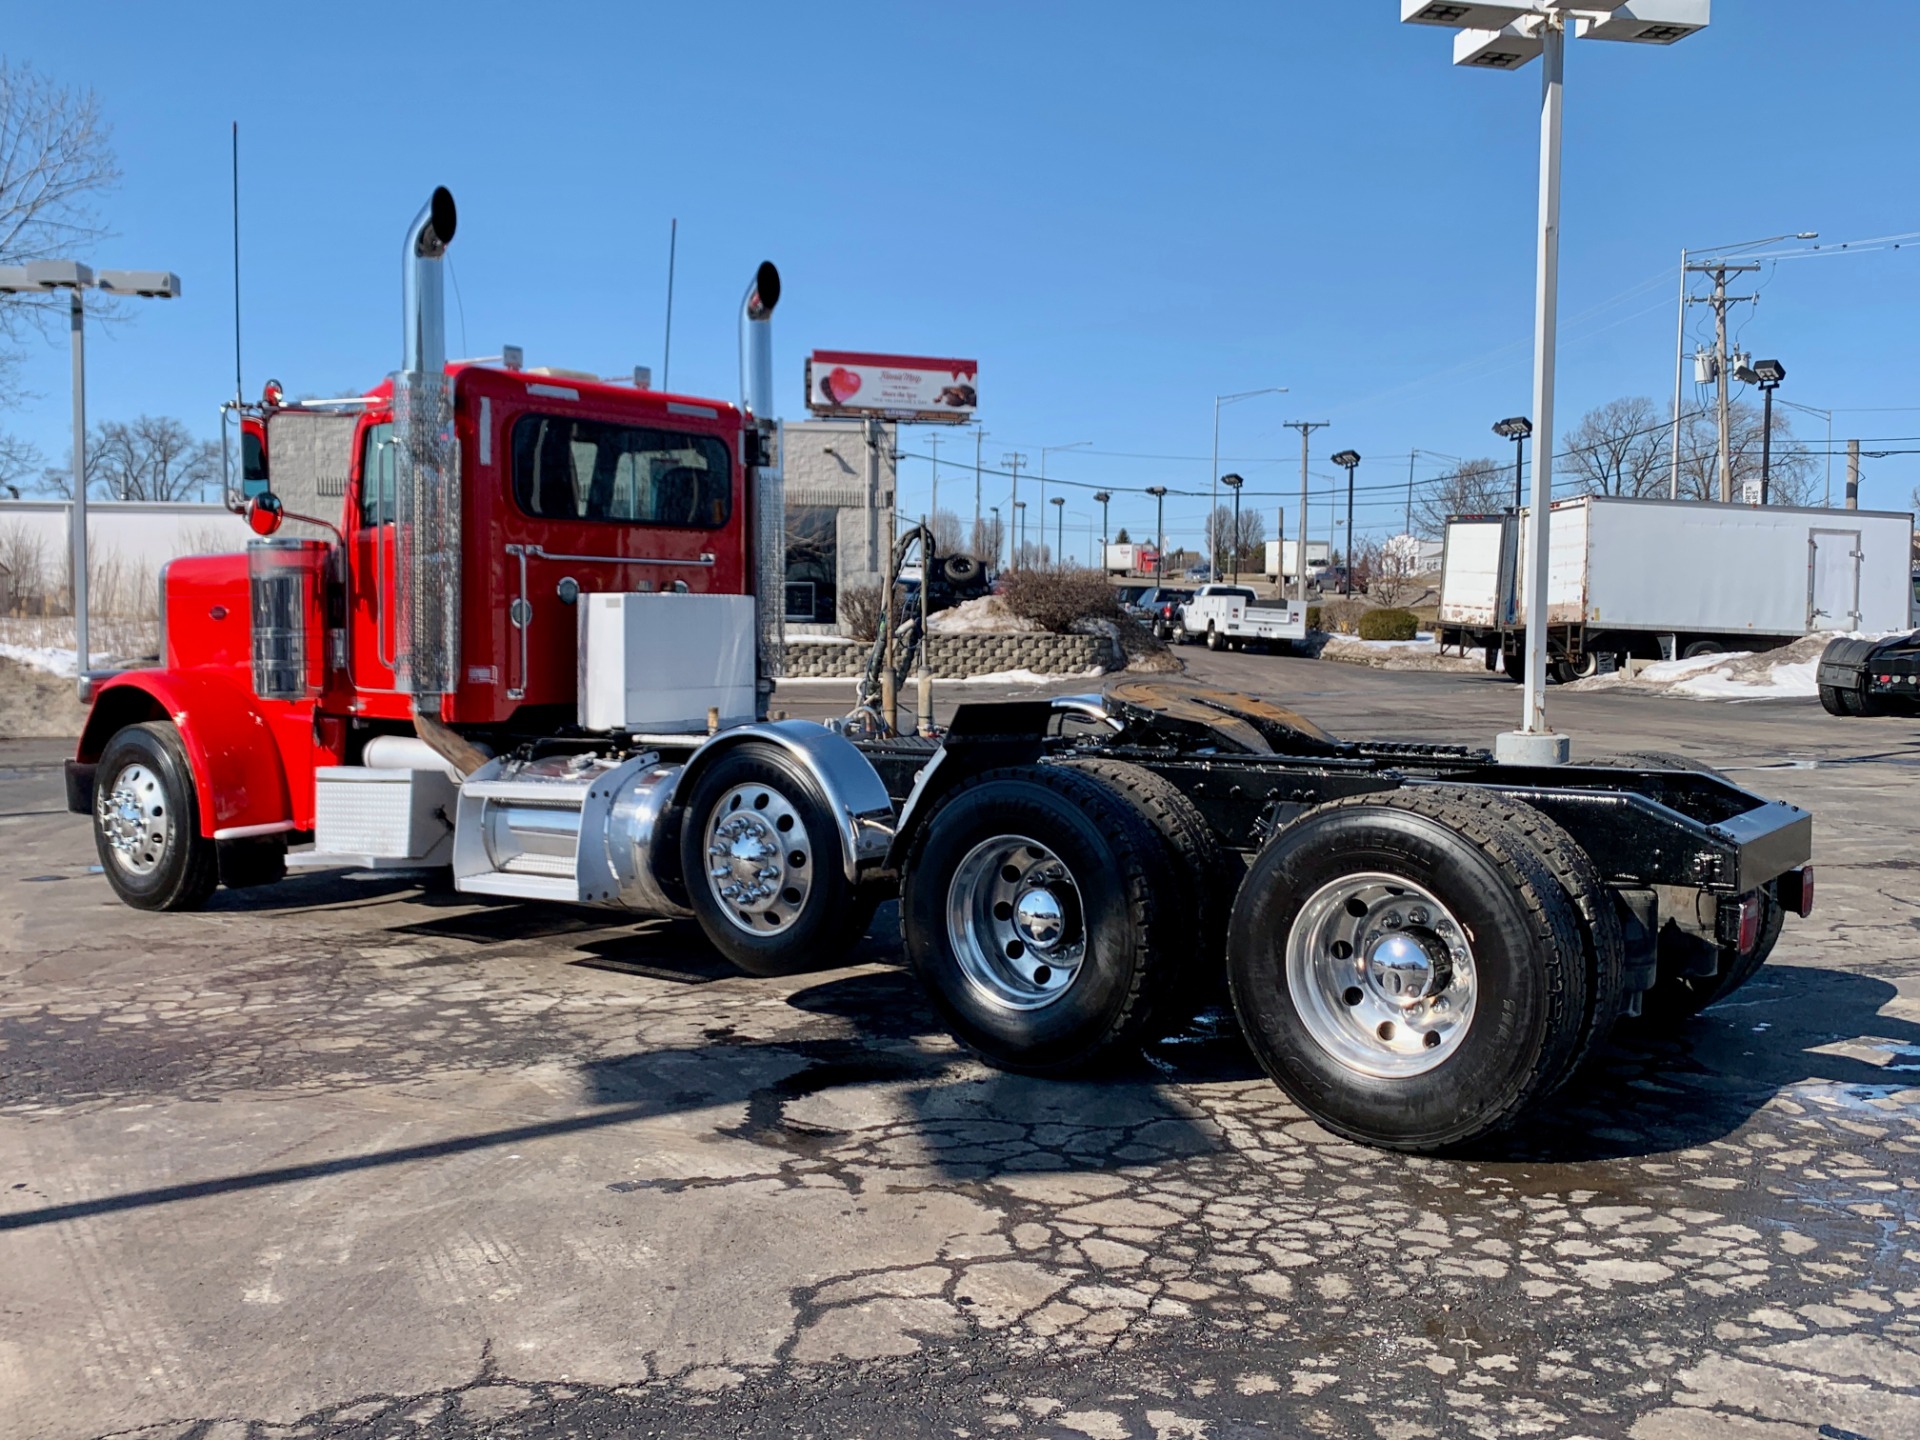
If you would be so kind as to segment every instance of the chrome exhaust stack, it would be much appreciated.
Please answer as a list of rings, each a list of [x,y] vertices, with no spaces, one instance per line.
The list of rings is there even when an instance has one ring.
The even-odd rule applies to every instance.
[[[403,250],[404,339],[402,368],[392,376],[396,491],[394,498],[396,563],[393,669],[397,688],[413,695],[416,715],[432,726],[441,710],[437,700],[458,685],[460,592],[460,530],[459,455],[454,433],[452,388],[446,372],[443,260],[456,228],[457,213],[451,192],[440,186],[407,229]],[[459,764],[475,757],[448,755]]]
[[[781,285],[778,269],[769,261],[760,264],[743,300],[741,313],[740,352],[742,405],[756,421],[769,425],[774,419],[771,316],[780,297]]]
[[[752,517],[756,644],[756,707],[759,720],[767,720],[776,680],[784,668],[785,568],[786,552],[783,471],[783,439],[774,410],[771,316],[781,294],[779,271],[771,262],[761,262],[743,300],[740,324],[741,399],[749,418],[746,455],[754,466],[749,501]]]

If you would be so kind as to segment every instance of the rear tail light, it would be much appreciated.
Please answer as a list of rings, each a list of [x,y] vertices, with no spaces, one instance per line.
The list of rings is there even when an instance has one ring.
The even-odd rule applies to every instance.
[[[1804,919],[1810,916],[1813,910],[1815,889],[1813,867],[1809,865],[1786,873],[1778,879],[1777,888],[1780,901],[1784,909]]]
[[[1758,943],[1765,906],[1764,892],[1755,891],[1740,897],[1740,905],[1737,947],[1740,955],[1750,954]]]

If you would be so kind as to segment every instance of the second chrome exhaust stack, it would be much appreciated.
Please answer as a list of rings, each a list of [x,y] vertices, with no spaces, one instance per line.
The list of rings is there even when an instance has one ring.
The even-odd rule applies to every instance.
[[[774,419],[771,316],[780,297],[781,287],[779,272],[771,261],[760,264],[743,300],[741,315],[740,353],[742,405],[756,421],[767,423]]]

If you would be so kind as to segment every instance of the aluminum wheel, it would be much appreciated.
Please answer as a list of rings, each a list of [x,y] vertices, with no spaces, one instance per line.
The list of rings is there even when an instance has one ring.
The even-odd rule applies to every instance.
[[[1034,1011],[1056,1002],[1072,985],[1086,956],[1087,940],[1079,888],[1067,866],[1048,848],[1024,836],[995,836],[975,846],[958,865],[947,894],[947,920],[950,943],[968,981],[994,1004],[1013,1010]]]
[[[143,764],[134,763],[119,771],[110,790],[102,791],[96,802],[96,819],[114,862],[133,875],[150,875],[164,856],[172,831],[173,821],[165,790],[159,778]]]
[[[1286,982],[1301,1020],[1320,1046],[1347,1068],[1372,1077],[1403,1078],[1422,1074],[1441,1064],[1455,1052],[1473,1024],[1478,980],[1470,940],[1454,915],[1429,892],[1401,878],[1381,873],[1360,873],[1331,882],[1308,898],[1287,940]]]
[[[704,837],[708,883],[723,915],[738,928],[755,934],[772,935],[788,929],[800,918],[812,889],[815,859],[811,839],[798,811],[779,791],[764,784],[748,783],[727,790],[709,814]]]

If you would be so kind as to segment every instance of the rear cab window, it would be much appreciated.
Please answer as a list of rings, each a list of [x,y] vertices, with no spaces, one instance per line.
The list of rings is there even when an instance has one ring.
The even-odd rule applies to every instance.
[[[728,524],[732,508],[732,461],[728,445],[718,437],[578,417],[532,414],[518,418],[511,433],[512,478],[515,503],[529,516],[553,520],[599,522],[713,530]]]

